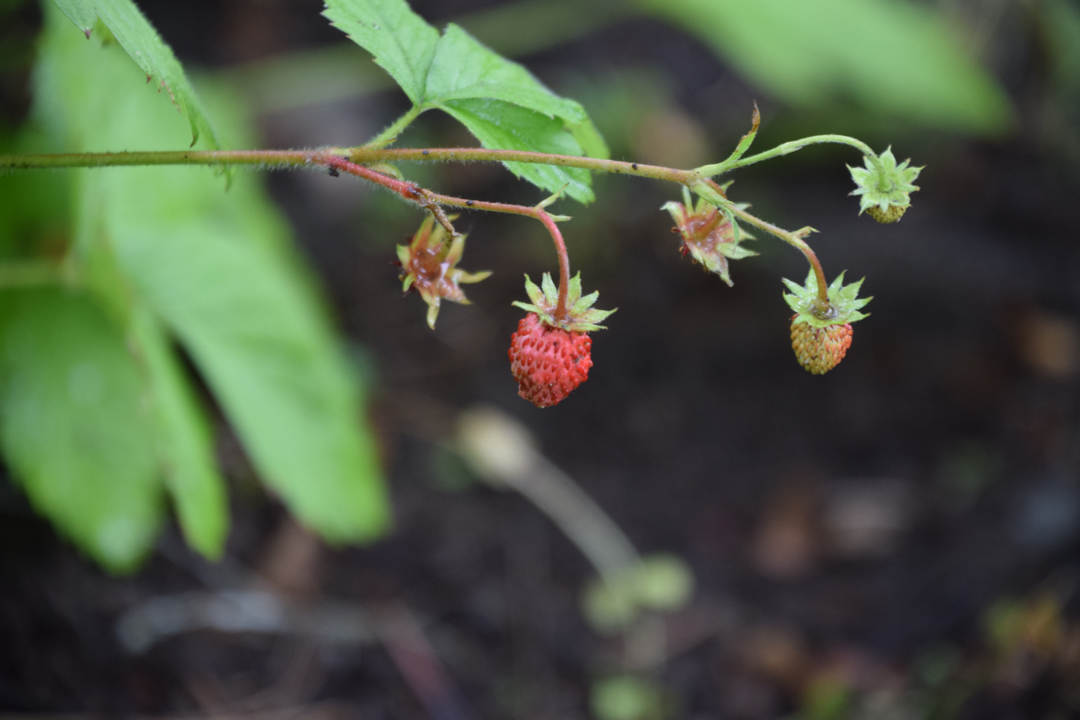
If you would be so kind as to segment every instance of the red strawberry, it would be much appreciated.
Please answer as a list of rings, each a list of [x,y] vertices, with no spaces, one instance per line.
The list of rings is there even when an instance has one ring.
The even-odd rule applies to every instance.
[[[513,334],[508,354],[512,372],[519,385],[519,395],[540,408],[553,406],[563,400],[570,392],[587,379],[589,370],[592,366],[590,337],[585,332],[571,332],[543,323],[535,313],[530,313],[519,322],[518,330]]]
[[[514,302],[529,313],[519,323],[517,331],[513,334],[508,354],[513,375],[519,384],[519,395],[540,408],[549,407],[559,403],[588,377],[588,371],[592,367],[590,331],[604,329],[599,323],[614,312],[592,308],[598,296],[596,292],[582,298],[580,274],[571,279],[567,289],[566,310],[561,319],[556,319],[559,292],[550,276],[544,273],[541,288],[526,277],[526,290],[533,303]]]
[[[792,315],[791,335],[792,345],[800,365],[813,374],[824,374],[836,366],[844,357],[851,344],[853,331],[851,324],[833,325],[824,328],[814,327],[807,323],[794,323],[799,315]]]

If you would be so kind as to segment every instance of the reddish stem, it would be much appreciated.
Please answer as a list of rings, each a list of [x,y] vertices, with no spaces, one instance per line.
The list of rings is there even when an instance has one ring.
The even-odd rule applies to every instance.
[[[552,216],[539,206],[531,207],[501,203],[470,200],[431,192],[412,182],[402,181],[335,155],[326,154],[313,157],[313,162],[324,164],[329,168],[346,172],[384,187],[431,212],[440,223],[453,235],[457,234],[442,209],[443,205],[468,209],[514,214],[532,217],[540,221],[552,236],[559,259],[560,275],[558,301],[553,317],[558,322],[564,322],[568,315],[566,306],[570,277],[569,259],[564,240]]]
[[[552,217],[541,208],[535,208],[537,214],[535,215],[547,228],[555,243],[559,259],[560,277],[557,306],[553,317],[556,322],[561,323],[567,320],[567,297],[570,278],[570,272],[568,254],[562,235]]]

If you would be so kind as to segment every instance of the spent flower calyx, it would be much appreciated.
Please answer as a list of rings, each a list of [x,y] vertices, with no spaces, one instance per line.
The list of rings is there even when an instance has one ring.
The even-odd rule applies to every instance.
[[[428,215],[408,245],[397,246],[397,253],[400,263],[404,292],[415,288],[428,305],[427,324],[434,329],[441,301],[446,300],[463,304],[470,304],[460,285],[478,282],[490,276],[490,271],[470,273],[456,267],[464,252],[465,235],[458,235],[447,243],[447,232],[441,224],[436,227],[434,216]]]
[[[684,256],[689,254],[707,270],[716,274],[729,286],[733,285],[729,272],[729,261],[757,255],[757,253],[741,246],[741,241],[755,239],[742,232],[734,218],[703,198],[698,198],[696,204],[692,201],[688,190],[683,187],[684,203],[672,201],[660,207],[670,213],[676,224],[675,229],[681,237],[680,253]]]

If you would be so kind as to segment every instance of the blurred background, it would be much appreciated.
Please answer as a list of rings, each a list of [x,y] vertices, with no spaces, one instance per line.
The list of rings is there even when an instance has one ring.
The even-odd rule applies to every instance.
[[[793,360],[781,277],[802,281],[806,263],[796,251],[759,233],[756,257],[732,263],[733,288],[681,258],[664,205],[677,188],[634,178],[597,176],[595,205],[558,204],[573,266],[616,314],[594,338],[591,378],[560,406],[541,411],[519,399],[505,358],[525,274],[557,270],[549,239],[538,224],[503,216],[466,215],[456,222],[470,237],[462,267],[495,274],[467,291],[473,306],[444,306],[434,333],[418,296],[401,297],[394,252],[422,220],[416,210],[353,179],[312,173],[269,173],[264,178],[320,279],[360,376],[367,380],[395,517],[393,532],[368,547],[329,548],[301,527],[263,490],[228,426],[218,423],[218,453],[230,483],[233,525],[224,561],[207,564],[170,528],[145,566],[131,577],[110,577],[58,538],[6,477],[0,483],[0,708],[7,716],[469,718],[1066,718],[1080,715],[1080,232],[1080,6],[1073,0],[881,0],[617,2],[414,0],[411,7],[436,26],[456,21],[489,46],[523,63],[552,90],[582,102],[617,158],[687,168],[725,158],[748,128],[755,100],[763,118],[754,150],[820,132],[849,134],[925,167],[904,220],[886,227],[860,216],[846,164],[862,163],[850,147],[822,146],[735,172],[729,195],[782,228],[816,227],[812,242],[830,278],[844,270],[875,298],[844,362],[825,377],[810,376]],[[361,145],[408,108],[407,100],[365,53],[326,21],[316,0],[139,1],[184,65],[235,89],[255,117],[262,148]],[[534,205],[542,194],[494,164],[402,166],[407,177],[441,193]],[[404,147],[472,145],[468,133],[449,117],[427,112],[399,140]],[[40,17],[32,3],[8,13],[1,42],[11,58],[30,58]],[[5,73],[4,106],[10,122],[29,106],[27,71]]]

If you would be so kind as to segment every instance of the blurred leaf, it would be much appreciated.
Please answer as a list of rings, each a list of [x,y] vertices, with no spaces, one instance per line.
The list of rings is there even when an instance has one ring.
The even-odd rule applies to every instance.
[[[1080,90],[1080,8],[1075,3],[1064,0],[1045,0],[1036,7],[1040,10],[1041,27],[1048,46],[1053,78],[1061,91],[1075,93]]]
[[[165,90],[174,104],[188,119],[192,136],[191,145],[198,141],[201,133],[209,147],[216,149],[219,145],[206,113],[190,84],[181,65],[170,48],[162,39],[131,0],[53,0],[57,7],[89,38],[93,29],[95,18],[100,20],[144,73],[148,82],[153,78],[158,80],[158,90]],[[93,85],[95,78],[84,74],[84,81]]]
[[[0,321],[0,334],[4,339],[4,352],[0,357],[0,436],[5,458],[36,509],[104,566],[115,572],[131,571],[150,549],[161,521],[163,502],[140,376],[118,327],[89,297],[54,288],[4,292],[4,313]]]
[[[371,538],[388,524],[387,504],[370,428],[362,421],[359,392],[312,284],[291,247],[286,223],[267,198],[255,175],[239,174],[228,194],[209,169],[188,167],[145,167],[78,173],[79,200],[75,232],[78,256],[95,288],[119,307],[127,295],[133,313],[145,306],[180,340],[206,379],[241,438],[262,478],[276,490],[302,521],[335,542]],[[89,147],[161,148],[184,133],[172,109],[145,96],[131,80],[137,72],[116,49],[94,47],[51,31],[45,41],[51,60],[39,77],[39,95],[70,124],[63,132],[77,151]],[[204,473],[195,482],[203,502],[208,500],[205,467],[199,469],[198,427],[191,425],[191,409],[174,403],[163,408],[171,417],[173,452],[185,454],[189,472]],[[251,144],[228,90],[209,88],[225,134]],[[83,99],[56,92],[88,74],[94,77],[96,98]],[[127,283],[119,289],[106,270],[112,254]],[[172,386],[173,400],[183,404],[182,389]],[[200,529],[208,548],[213,529]]]
[[[213,436],[190,382],[162,327],[149,312],[142,310],[133,315],[131,340],[141,359],[156,420],[153,426],[159,459],[162,465],[166,486],[173,498],[180,526],[189,545],[210,559],[219,559],[224,548],[229,522],[225,483],[214,456]]]
[[[674,716],[672,704],[665,696],[663,687],[646,678],[629,675],[621,675],[601,679],[594,683],[591,694],[590,703],[594,716],[600,720],[660,720],[666,717]]]
[[[352,40],[375,56],[375,62],[387,71],[415,104],[420,104],[425,96],[427,78],[439,38],[438,31],[413,12],[404,0],[327,0],[323,14],[337,27],[345,32]]]
[[[811,107],[823,107],[849,98],[873,111],[979,134],[1003,133],[1012,119],[1012,109],[1001,87],[967,56],[951,33],[942,14],[918,4],[893,0],[753,0],[637,0],[641,7],[684,28],[736,64],[751,80],[786,101]]]
[[[575,155],[580,155],[580,147],[570,134],[565,133],[562,122],[515,105],[495,100],[454,100],[440,105],[444,110],[461,122],[479,139],[483,147]],[[517,176],[553,193],[565,187],[567,195],[583,203],[593,202],[590,174],[586,170],[522,163],[508,162],[504,165]]]

